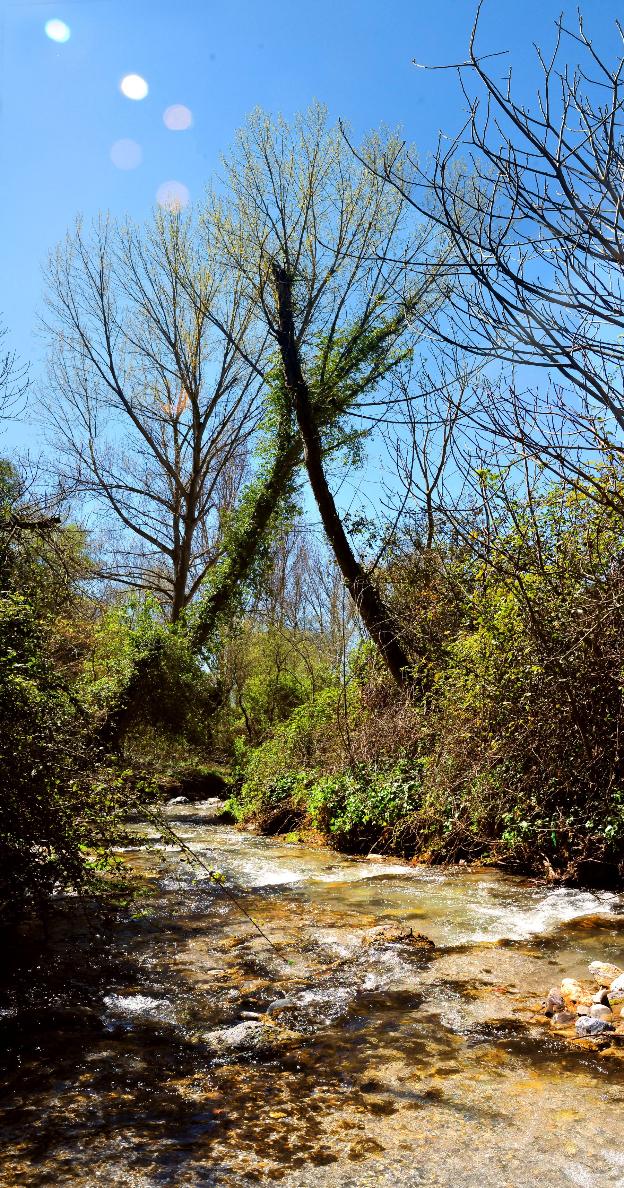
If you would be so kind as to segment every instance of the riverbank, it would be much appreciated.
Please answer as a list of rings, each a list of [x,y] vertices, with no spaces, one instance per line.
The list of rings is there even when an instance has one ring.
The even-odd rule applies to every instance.
[[[185,845],[210,869],[222,871],[223,886],[185,860],[174,844],[143,825],[123,858],[149,891],[140,905],[119,915],[106,934],[68,903],[64,921],[53,925],[44,958],[32,948],[29,965],[16,959],[0,1003],[4,1042],[3,1184],[143,1187],[284,1184],[285,1188],[385,1185],[506,1185],[528,1188],[541,1179],[554,1188],[576,1182],[595,1188],[620,1183],[624,1158],[617,1106],[624,1098],[622,1061],[603,1052],[580,1051],[552,1028],[540,1011],[546,985],[585,974],[590,960],[620,960],[624,949],[624,899],[620,896],[550,888],[493,871],[418,867],[394,860],[363,860],[207,823],[201,803],[166,810]],[[431,938],[435,947],[395,941],[375,930],[401,927]],[[261,1027],[276,1039],[245,1043]]]
[[[313,817],[287,799],[281,804],[265,810],[241,810],[241,802],[234,797],[227,802],[228,812],[245,830],[269,837],[278,837],[286,844],[300,843],[310,846],[323,846],[351,856],[395,858],[421,866],[430,866],[438,868],[469,867],[476,870],[493,869],[516,876],[538,879],[548,885],[600,891],[624,892],[624,867],[620,862],[598,857],[576,857],[558,869],[544,855],[527,848],[511,853],[506,845],[493,839],[489,844],[456,846],[452,859],[444,850],[425,850],[418,848],[418,833],[409,818],[384,828],[353,829],[346,833],[326,826],[320,830]]]

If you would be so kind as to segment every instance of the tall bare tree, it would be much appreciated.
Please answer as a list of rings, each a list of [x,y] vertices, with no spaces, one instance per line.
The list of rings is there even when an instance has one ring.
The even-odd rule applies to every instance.
[[[0,322],[0,422],[9,418],[17,413],[21,397],[25,394],[28,383],[28,369],[20,363],[14,351],[2,349],[7,332]]]
[[[83,498],[88,511],[95,507],[102,517],[108,543],[102,573],[111,580],[152,592],[175,623],[194,599],[204,579],[220,560],[224,516],[233,505],[246,467],[249,444],[257,427],[259,378],[233,342],[242,341],[251,352],[257,349],[249,337],[250,310],[230,275],[226,285],[208,261],[200,260],[191,221],[177,213],[156,216],[145,228],[101,219],[89,233],[79,223],[49,263],[50,385],[44,402],[66,469],[66,479]],[[215,329],[215,320],[228,329],[225,335]]]
[[[552,53],[537,52],[541,84],[532,106],[519,99],[501,54],[482,53],[478,47],[479,11],[465,62],[444,69],[457,70],[468,107],[468,120],[454,140],[441,139],[432,172],[419,169],[416,162],[386,155],[385,175],[417,209],[433,212],[451,241],[459,268],[453,295],[435,329],[441,339],[460,345],[484,359],[513,366],[517,372],[483,387],[480,423],[562,473],[595,498],[616,497],[611,485],[595,481],[597,450],[622,461],[624,446],[624,209],[621,196],[624,171],[624,79],[623,28],[616,24],[614,53],[601,53],[586,31],[582,17],[574,30],[559,19]]]
[[[410,685],[410,661],[375,579],[353,550],[327,474],[327,461],[353,432],[353,420],[365,399],[381,405],[389,398],[383,386],[399,360],[413,348],[405,334],[415,313],[440,301],[437,285],[440,244],[431,242],[431,224],[416,227],[405,198],[385,185],[368,166],[398,148],[393,138],[370,137],[362,149],[363,162],[350,153],[338,128],[329,127],[324,109],[316,105],[292,124],[257,111],[239,136],[236,150],[226,162],[227,197],[215,200],[205,218],[208,248],[232,269],[255,312],[260,334],[266,333],[273,344],[273,391],[297,431],[305,467],[325,532],[348,589],[391,674],[400,686]]]

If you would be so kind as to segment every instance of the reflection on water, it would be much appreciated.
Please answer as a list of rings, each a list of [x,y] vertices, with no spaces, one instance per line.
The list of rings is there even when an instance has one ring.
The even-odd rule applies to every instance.
[[[203,824],[201,806],[180,808],[179,833],[259,921],[270,943],[258,935],[220,888],[154,835],[147,850],[141,838],[125,859],[151,882],[153,892],[136,915],[97,937],[91,920],[77,917],[75,903],[53,930],[43,961],[37,944],[17,950],[0,1002],[0,1029],[7,1058],[7,1102],[3,1122],[2,1185],[221,1185],[284,1184],[286,1188],[360,1185],[583,1185],[624,1184],[624,1150],[618,1118],[624,1096],[624,1064],[616,1055],[575,1050],[535,1018],[535,1002],[565,974],[582,974],[594,957],[622,962],[623,898],[550,888],[484,871],[438,871],[377,859],[366,862]],[[275,1026],[298,1033],[295,1047],[249,1055],[211,1046],[210,1036],[268,1009]],[[402,921],[436,940],[433,955],[402,945],[365,942],[372,926]]]

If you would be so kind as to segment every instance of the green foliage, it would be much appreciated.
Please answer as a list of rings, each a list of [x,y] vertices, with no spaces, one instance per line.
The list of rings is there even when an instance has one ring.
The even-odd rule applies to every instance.
[[[306,810],[315,826],[336,836],[343,846],[359,845],[364,840],[373,842],[389,833],[397,824],[417,810],[421,799],[420,763],[400,759],[394,766],[387,768],[361,765],[347,772],[320,777],[307,789]]]
[[[239,819],[262,814],[281,805],[287,798],[296,804],[301,779],[305,779],[305,770],[311,766],[316,755],[316,744],[336,723],[339,712],[340,690],[334,686],[323,690],[314,701],[298,706],[286,721],[277,726],[271,737],[263,745],[253,748],[239,742],[237,753],[240,787],[232,802],[235,813]]]
[[[30,906],[40,910],[54,892],[69,887],[78,890],[94,887],[97,875],[110,866],[110,843],[120,832],[125,788],[109,773],[93,774],[99,757],[89,744],[87,724],[71,689],[50,660],[47,634],[28,602],[18,594],[7,593],[0,597],[0,781],[3,791],[0,801],[0,917],[19,913]]]
[[[191,648],[188,635],[182,623],[172,626],[163,620],[161,607],[154,597],[135,596],[106,610],[95,628],[90,665],[84,670],[80,683],[80,696],[96,716],[104,717],[111,706],[122,706],[123,724],[123,748],[125,756],[155,770],[169,767],[168,756],[192,749],[196,763],[201,763],[209,752],[213,740],[211,725],[222,698],[222,690],[218,676],[207,668]],[[132,696],[127,705],[122,704],[128,687],[132,687]]]
[[[212,568],[203,586],[200,598],[187,612],[186,623],[190,648],[196,652],[203,652],[215,644],[219,632],[243,612],[246,602],[261,586],[270,562],[271,547],[275,537],[285,523],[289,523],[296,511],[297,467],[301,460],[301,448],[285,392],[280,369],[276,366],[266,373],[266,411],[256,444],[256,472],[241,494],[236,507],[223,515],[220,559]]]
[[[0,547],[2,559],[0,593],[0,899],[0,918],[30,910],[43,911],[51,896],[61,890],[85,891],[101,887],[101,875],[115,867],[111,844],[122,832],[122,815],[137,793],[124,775],[102,765],[102,756],[94,742],[94,701],[84,696],[84,674],[91,652],[97,608],[84,591],[83,583],[91,571],[82,533],[72,527],[64,527],[26,503],[18,474],[6,463],[0,469]]]
[[[231,693],[221,719],[222,746],[230,746],[232,739],[242,735],[248,744],[256,745],[266,739],[276,727],[307,701],[312,701],[334,682],[325,641],[313,632],[277,624],[263,629],[250,618],[242,623],[238,631],[231,634],[224,645],[220,676]]]
[[[489,545],[485,551],[477,516],[470,528],[478,547],[441,538],[429,553],[420,549],[395,555],[383,575],[422,677],[421,701],[404,707],[374,661],[369,645],[361,645],[351,657],[347,693],[335,687],[321,704],[302,706],[260,747],[246,754],[237,810],[241,816],[269,817],[288,806],[347,849],[381,842],[441,860],[491,857],[522,869],[543,869],[544,863],[563,873],[589,857],[618,864],[624,844],[624,783],[619,742],[624,726],[622,675],[624,671],[624,571],[621,564],[624,537],[619,516],[562,487],[550,487],[526,502],[506,498],[489,505]],[[487,480],[497,490],[497,475]]]
[[[312,827],[333,837],[335,843],[346,848],[356,848],[366,841],[371,842],[393,830],[396,825],[416,810],[420,802],[423,764],[405,756],[377,764],[353,763],[345,770],[326,770],[340,752],[340,738],[345,746],[348,733],[362,709],[358,688],[354,682],[345,703],[344,691],[335,685],[327,688],[313,701],[299,706],[265,743],[255,748],[239,748],[239,790],[231,802],[238,819],[254,818],[269,826],[275,820],[305,819]]]

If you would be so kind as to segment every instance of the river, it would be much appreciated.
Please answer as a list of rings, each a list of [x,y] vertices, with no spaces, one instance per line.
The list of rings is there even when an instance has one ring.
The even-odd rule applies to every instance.
[[[35,935],[7,952],[0,1001],[5,1093],[0,1181],[4,1188],[58,1185],[145,1188],[281,1184],[285,1188],[355,1188],[403,1185],[516,1188],[624,1185],[624,1059],[576,1047],[536,1015],[536,1004],[564,976],[584,976],[590,960],[624,961],[624,897],[547,886],[484,869],[432,869],[374,856],[364,860],[210,824],[202,804],[169,809],[172,826],[206,866],[223,872],[223,887],[183,858],[179,848],[145,827],[121,856],[143,879],[146,894],[110,929],[103,931],[78,902],[66,899],[43,952]],[[251,1053],[214,1042],[270,1006],[276,1046]],[[436,949],[372,941],[371,928],[399,923],[432,938]]]

